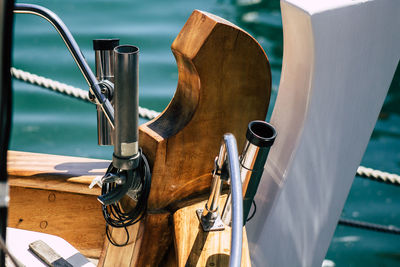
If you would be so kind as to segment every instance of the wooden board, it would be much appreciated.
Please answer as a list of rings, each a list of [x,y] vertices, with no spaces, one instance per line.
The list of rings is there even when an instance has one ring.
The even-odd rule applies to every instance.
[[[46,233],[56,235],[63,238],[80,251],[84,255],[88,257],[98,258],[102,249],[105,236],[105,223],[101,211],[101,207],[95,196],[62,192],[47,190],[10,186],[10,193],[9,211],[8,226],[10,227]]]
[[[128,245],[124,247],[118,247],[114,246],[106,239],[104,247],[98,266],[105,266],[109,267],[118,266],[157,266],[161,264],[165,253],[169,248],[172,242],[172,230],[170,227],[169,222],[170,212],[157,214],[149,214],[140,222],[128,228],[130,236],[130,241]],[[113,228],[111,236],[118,243],[124,243],[126,239],[126,233],[124,228]]]
[[[104,173],[110,161],[102,160],[24,152],[8,151],[8,167],[10,190],[10,196],[8,226],[16,228],[52,234],[63,238],[74,246],[86,256],[95,258],[99,257],[102,249],[105,235],[105,223],[97,197],[100,193],[100,188],[89,189],[88,186],[93,178]]]
[[[206,201],[198,203],[176,211],[173,217],[174,223],[174,239],[176,251],[177,262],[179,267],[191,266],[191,267],[214,266],[224,267],[225,266],[229,266],[231,235],[231,227],[226,227],[224,231],[219,231],[205,232],[203,231],[195,211],[200,208],[204,208]],[[246,267],[251,265],[247,242],[246,231],[243,227],[243,237],[242,260],[241,266]],[[221,198],[220,203],[221,211],[226,199],[226,195]]]
[[[38,153],[9,151],[7,168],[9,176],[9,182],[11,186],[15,186],[31,188],[36,188],[61,191],[62,192],[70,192],[91,195],[100,195],[100,188],[96,187],[89,189],[88,186],[94,177],[104,174],[111,161],[97,159],[52,155]]]

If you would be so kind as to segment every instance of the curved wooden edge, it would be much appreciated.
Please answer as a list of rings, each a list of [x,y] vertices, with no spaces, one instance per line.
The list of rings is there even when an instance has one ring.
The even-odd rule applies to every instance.
[[[171,102],[165,111],[158,117],[140,127],[140,144],[152,165],[152,186],[149,199],[149,209],[153,211],[165,208],[184,199],[206,192],[210,184],[210,174],[213,167],[213,160],[218,150],[223,133],[232,132],[236,137],[240,149],[244,144],[247,125],[253,119],[265,119],[268,107],[271,89],[271,78],[269,62],[261,46],[247,33],[227,21],[208,13],[196,10],[192,14],[173,43],[171,48],[177,61],[179,76],[177,90]]]

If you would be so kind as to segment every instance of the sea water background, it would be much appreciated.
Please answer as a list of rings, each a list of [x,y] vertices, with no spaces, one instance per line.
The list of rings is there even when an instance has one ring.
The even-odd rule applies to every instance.
[[[126,0],[110,1],[90,0],[49,1],[27,1],[23,2],[39,4],[47,7],[59,15],[71,31],[90,65],[94,67],[94,54],[92,50],[92,39],[99,38],[116,37],[121,39],[121,44],[134,44],[140,47],[140,106],[161,111],[166,107],[175,92],[178,76],[176,65],[170,49],[170,45],[194,9],[199,9],[213,13],[233,22],[247,31],[257,39],[266,51],[271,65],[273,89],[269,117],[277,94],[282,63],[283,43],[281,15],[278,1],[246,0],[227,1],[211,0],[130,1]],[[14,80],[13,123],[10,149],[34,152],[111,159],[112,147],[98,147],[96,141],[96,113],[93,105],[54,93],[38,87]],[[86,83],[61,40],[49,23],[35,16],[29,15],[15,15],[15,32],[13,42],[13,66],[78,87],[87,89]],[[394,235],[338,226],[326,257],[335,262],[337,266],[400,266],[400,237]],[[366,166],[400,174],[400,68],[399,66],[362,162]],[[398,187],[376,183],[372,181],[356,178],[343,211],[342,217],[400,227],[400,192]]]

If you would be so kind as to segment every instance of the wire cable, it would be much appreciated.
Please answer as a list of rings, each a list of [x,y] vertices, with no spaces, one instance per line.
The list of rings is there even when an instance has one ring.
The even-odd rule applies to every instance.
[[[140,156],[139,165],[137,169],[133,170],[135,177],[140,177],[141,187],[142,185],[142,190],[139,197],[135,207],[128,211],[124,211],[124,210],[120,202],[108,205],[102,205],[103,216],[106,222],[106,233],[107,237],[111,244],[119,247],[127,245],[129,242],[129,232],[127,228],[129,226],[135,224],[141,220],[145,214],[147,207],[147,202],[150,190],[151,180],[151,174],[149,165],[147,159],[140,149]],[[114,239],[112,238],[109,226],[117,228],[125,228],[127,238],[125,242],[121,244],[116,243]],[[112,190],[116,187],[116,183],[107,183],[102,185],[102,195],[106,194]],[[111,164],[106,173],[118,171]]]

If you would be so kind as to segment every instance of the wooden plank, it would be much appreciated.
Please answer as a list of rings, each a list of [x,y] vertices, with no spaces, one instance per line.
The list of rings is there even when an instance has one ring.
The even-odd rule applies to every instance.
[[[88,257],[98,258],[102,249],[105,236],[105,224],[100,205],[95,196],[36,189],[10,186],[10,196],[8,226],[16,228],[46,233],[56,235],[63,238],[79,250],[84,255]]]
[[[141,223],[138,223],[129,227],[128,226],[129,238],[129,242],[127,246],[119,247],[112,245],[106,238],[105,242],[105,254],[100,259],[99,266],[122,266],[131,266],[131,262],[133,257],[135,246],[139,246],[137,238],[138,238],[139,228]],[[127,235],[124,228],[110,228],[111,236],[114,242],[118,244],[122,244],[126,242]]]
[[[130,235],[130,240],[128,245],[123,247],[118,247],[113,245],[106,239],[104,250],[98,266],[118,266],[122,267],[137,266],[158,266],[161,262],[172,241],[172,230],[169,225],[168,219],[171,214],[167,212],[162,214],[149,214],[140,222],[128,228]],[[126,239],[126,233],[124,228],[112,228],[112,238],[118,243],[124,243]]]
[[[61,156],[26,152],[8,151],[8,166],[9,182],[11,186],[16,186],[43,189],[54,190],[65,192],[69,192],[92,195],[100,195],[100,188],[96,187],[89,189],[88,186],[94,177],[104,174],[110,162],[106,160],[92,159],[76,157]]]
[[[219,231],[205,232],[203,231],[195,211],[200,208],[204,208],[206,201],[198,203],[176,211],[173,217],[174,225],[174,239],[176,250],[177,266],[182,267],[189,266],[193,267],[210,266],[229,266],[231,235],[231,227],[226,227],[224,231]],[[241,266],[251,266],[245,227],[243,229],[243,237],[242,260]],[[220,200],[221,211],[226,199],[226,194]]]

